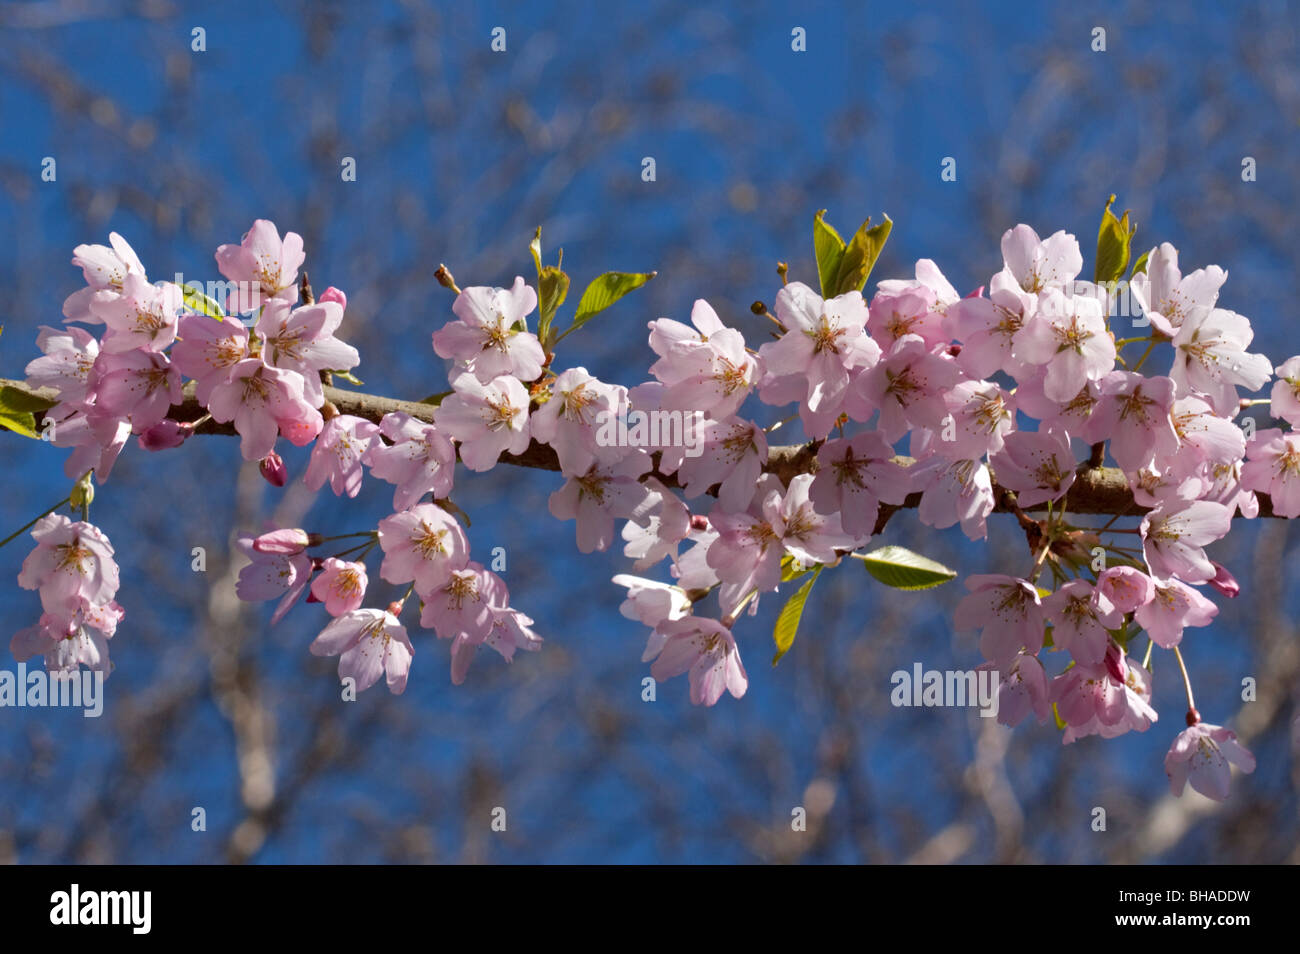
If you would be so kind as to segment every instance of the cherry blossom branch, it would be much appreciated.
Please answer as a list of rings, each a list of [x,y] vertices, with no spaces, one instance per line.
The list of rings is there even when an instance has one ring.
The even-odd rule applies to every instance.
[[[1082,515],[1141,516],[1151,509],[1135,502],[1123,472],[1116,467],[1088,466],[1080,470],[1064,499],[1069,512]],[[339,412],[377,423],[387,414],[400,411],[429,424],[433,421],[436,405],[326,386],[325,397]],[[766,471],[775,474],[787,485],[794,476],[815,470],[816,442],[802,445],[778,445],[770,447]],[[169,417],[180,422],[204,421],[195,429],[197,434],[237,435],[233,424],[215,422],[193,395],[193,383],[186,384],[184,402],[172,408]],[[520,454],[502,453],[501,461],[512,465],[557,472],[561,469],[554,448],[535,440]],[[54,388],[34,388],[19,380],[0,378],[0,387],[13,388],[31,397],[53,403],[59,396]],[[995,512],[1017,514],[1019,520],[1025,512],[1016,504],[1014,494],[994,483]],[[878,534],[896,510],[918,508],[921,496],[920,492],[911,494],[902,506],[882,505],[875,530]],[[1267,494],[1259,493],[1260,517],[1274,517],[1272,506]],[[658,478],[668,487],[678,487],[675,476],[658,474]],[[900,456],[895,460],[906,467],[912,463],[912,458]],[[35,413],[39,432],[43,414]]]

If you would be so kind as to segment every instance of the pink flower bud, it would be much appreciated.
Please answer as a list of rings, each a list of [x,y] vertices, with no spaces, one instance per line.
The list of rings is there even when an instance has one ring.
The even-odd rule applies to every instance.
[[[1232,574],[1222,565],[1215,561],[1211,561],[1215,571],[1215,576],[1209,581],[1210,585],[1227,598],[1234,598],[1240,593],[1240,587],[1238,582]]]
[[[691,515],[691,520],[690,525],[692,530],[702,532],[709,530],[709,521],[707,516],[700,514]]]
[[[141,448],[150,451],[158,451],[178,447],[192,434],[194,429],[192,424],[181,423],[168,418],[164,419],[148,428],[138,436],[138,443]]]
[[[317,303],[330,302],[336,302],[346,311],[347,298],[345,293],[334,286],[330,286],[325,291],[321,293],[317,299]]]
[[[279,454],[273,451],[260,461],[259,468],[262,475],[271,485],[278,487],[284,487],[287,482],[288,476],[287,468]]]
[[[252,542],[252,549],[260,553],[275,554],[286,554],[290,555],[303,552],[311,543],[311,538],[305,530],[296,528],[271,531],[256,537]]]
[[[1118,645],[1112,641],[1107,647],[1105,658],[1105,667],[1112,678],[1122,685],[1126,683],[1128,674],[1128,666],[1123,652]]]

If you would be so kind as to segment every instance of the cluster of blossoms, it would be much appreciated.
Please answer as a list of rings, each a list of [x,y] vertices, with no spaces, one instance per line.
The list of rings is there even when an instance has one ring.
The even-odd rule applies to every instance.
[[[1023,224],[1002,236],[1002,270],[964,298],[929,259],[917,262],[914,280],[881,281],[869,303],[856,289],[826,298],[802,282],[783,283],[768,314],[780,333],[754,350],[701,299],[687,324],[665,318],[650,322],[651,380],[630,389],[598,380],[581,367],[553,370],[553,340],[528,330],[539,295],[520,277],[508,288],[455,288],[454,318],[432,334],[432,351],[451,362],[450,390],[430,413],[391,412],[376,421],[337,412],[322,383],[358,365],[358,353],[336,337],[347,301],[336,288],[299,302],[302,239],[258,220],[240,245],[217,250],[220,272],[237,285],[223,317],[185,310],[179,286],[151,283],[125,241],[76,249],[88,285],[64,304],[68,321],[106,325],[101,341],[80,328],[42,329],[28,383],[58,388],[55,444],[74,448],[67,474],[106,477],[129,434],[150,450],[178,446],[198,425],[168,418],[188,377],[207,415],[238,430],[242,455],[279,486],[288,479],[276,440],[312,447],[305,483],[355,498],[366,473],[395,486],[392,514],[348,549],[326,557],[307,552],[336,539],[289,527],[242,538],[241,598],[277,601],[276,622],[305,594],[333,618],[309,648],[339,658],[339,675],[366,689],[383,675],[393,693],[404,690],[415,649],[399,617],[414,593],[422,625],[451,643],[451,679],[459,684],[480,644],[506,658],[542,643],[496,573],[473,561],[451,496],[457,460],[478,473],[539,446],[549,448],[564,482],[549,498],[551,515],[574,522],[580,551],[606,550],[619,538],[638,575],[667,563],[667,580],[620,573],[613,581],[628,590],[621,612],[651,629],[643,658],[658,681],[689,672],[690,698],[699,705],[744,695],[749,681],[732,628],[760,597],[861,550],[895,508],[918,494],[920,522],[982,539],[994,507],[1015,512],[1031,547],[1026,575],[973,575],[955,617],[959,630],[979,630],[979,652],[1000,677],[999,721],[1055,716],[1065,741],[1145,730],[1153,723],[1151,648],[1178,651],[1186,629],[1208,626],[1218,610],[1204,588],[1234,597],[1238,584],[1203,548],[1226,535],[1235,514],[1254,518],[1266,493],[1277,516],[1300,516],[1300,437],[1278,428],[1255,432],[1238,390],[1259,391],[1274,375],[1268,360],[1250,352],[1249,320],[1216,304],[1226,273],[1212,266],[1183,276],[1170,244],[1152,250],[1130,285],[1150,334],[1117,341],[1109,326],[1115,287],[1078,280],[1083,258],[1075,238],[1060,231],[1044,240]],[[102,645],[122,611],[111,601],[117,578],[107,541],[92,526],[50,515],[33,532],[39,542],[20,582],[40,589],[47,616],[15,639],[15,652],[45,652],[51,666],[106,659]],[[1165,760],[1172,786],[1225,797],[1230,763],[1251,772],[1254,760],[1227,729],[1200,722],[1187,685],[1188,723]],[[1077,526],[1067,513],[1066,494],[1109,453],[1145,512],[1137,526]],[[740,413],[750,395],[767,406],[794,406],[808,439],[805,471],[782,481],[769,465],[768,430]],[[690,450],[667,429],[640,443],[608,439],[608,423],[634,415],[690,415],[700,442]],[[1300,422],[1300,356],[1276,368],[1272,413],[1292,427]],[[380,578],[410,588],[384,610],[365,607],[368,553],[381,550]],[[1173,355],[1167,375],[1142,373],[1157,346]],[[1142,631],[1149,637],[1141,663],[1128,650]],[[80,650],[48,649],[76,634]],[[1123,350],[1139,342],[1147,348],[1136,361]],[[701,612],[717,590],[717,613]]]

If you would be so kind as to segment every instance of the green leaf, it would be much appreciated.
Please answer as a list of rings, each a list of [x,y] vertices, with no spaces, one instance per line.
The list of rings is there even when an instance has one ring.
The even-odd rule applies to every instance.
[[[913,591],[932,588],[954,579],[956,572],[937,562],[901,547],[891,545],[872,552],[862,557],[866,570],[879,581],[897,589]]]
[[[6,385],[0,388],[0,410],[15,412],[37,413],[47,411],[59,402],[41,397],[37,395],[15,387]]]
[[[814,249],[822,297],[827,298],[834,297],[834,289],[846,249],[846,243],[832,226],[824,221],[826,209],[816,212],[814,224]]]
[[[538,337],[547,351],[555,343],[551,340],[553,320],[556,310],[565,301],[570,285],[570,277],[557,266],[544,266],[539,273],[539,308]],[[559,259],[562,263],[562,249]]]
[[[540,279],[543,266],[541,262],[541,245],[540,240],[541,226],[537,226],[534,237],[529,246],[535,265],[536,270]]]
[[[583,292],[572,325],[561,335],[560,339],[581,327],[597,314],[606,309],[633,290],[641,287],[656,276],[658,272],[640,273],[606,272],[592,281]]]
[[[1062,731],[1066,730],[1067,724],[1061,717],[1056,704],[1054,701],[1051,705],[1052,712],[1055,723],[1058,730]]]
[[[772,662],[774,666],[792,646],[796,637],[803,610],[812,587],[823,568],[822,566],[817,566],[807,581],[787,600],[776,621],[773,636],[777,649]]]
[[[1129,265],[1131,254],[1131,240],[1137,226],[1130,224],[1128,210],[1118,219],[1110,209],[1116,197],[1112,194],[1107,201],[1099,230],[1094,278],[1097,283],[1102,284],[1117,281],[1125,272]]]
[[[41,438],[36,429],[35,413],[46,411],[56,403],[11,386],[0,387],[0,426],[19,434],[36,439]]]
[[[862,291],[892,229],[892,222],[886,214],[883,222],[872,228],[870,217],[862,224],[848,244],[841,258],[836,277],[830,297],[852,291]]]
[[[1134,276],[1137,274],[1146,272],[1150,250],[1141,255],[1135,263],[1130,277]]]
[[[359,379],[349,371],[334,370],[329,372],[334,378],[345,381],[355,386],[361,386],[365,383]]]
[[[183,300],[186,307],[193,311],[213,318],[219,321],[223,321],[225,316],[220,306],[212,299],[207,296],[196,286],[186,284],[181,286],[183,293]]]
[[[444,398],[452,394],[454,392],[449,390],[430,395],[417,403],[435,406],[439,406]]]

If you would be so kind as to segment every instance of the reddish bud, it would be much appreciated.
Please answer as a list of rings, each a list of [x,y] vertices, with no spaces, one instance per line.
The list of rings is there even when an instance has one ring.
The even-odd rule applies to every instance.
[[[1234,598],[1240,593],[1240,587],[1238,582],[1232,574],[1223,566],[1217,562],[1211,561],[1216,571],[1214,578],[1209,581],[1210,585],[1227,598]]]
[[[136,438],[141,449],[151,451],[159,451],[180,446],[194,431],[193,425],[182,423],[169,419],[165,419],[149,427]]]
[[[709,528],[708,516],[697,514],[691,516],[691,529],[697,531],[707,531]]]
[[[1128,668],[1123,651],[1118,645],[1112,641],[1107,648],[1105,656],[1105,666],[1111,677],[1121,684],[1126,684],[1128,673]]]
[[[284,487],[288,479],[288,473],[287,468],[279,454],[273,451],[269,455],[261,460],[259,467],[261,474],[268,482],[277,487]]]
[[[285,554],[294,554],[299,553],[306,549],[312,542],[310,537],[306,531],[298,528],[289,528],[277,530],[262,534],[253,540],[251,549],[262,553]]]
[[[332,302],[336,302],[346,311],[347,298],[345,293],[334,286],[329,286],[318,298],[317,303]]]
[[[1199,711],[1190,707],[1186,715],[1186,724],[1190,727],[1196,726],[1198,724],[1202,721]]]

